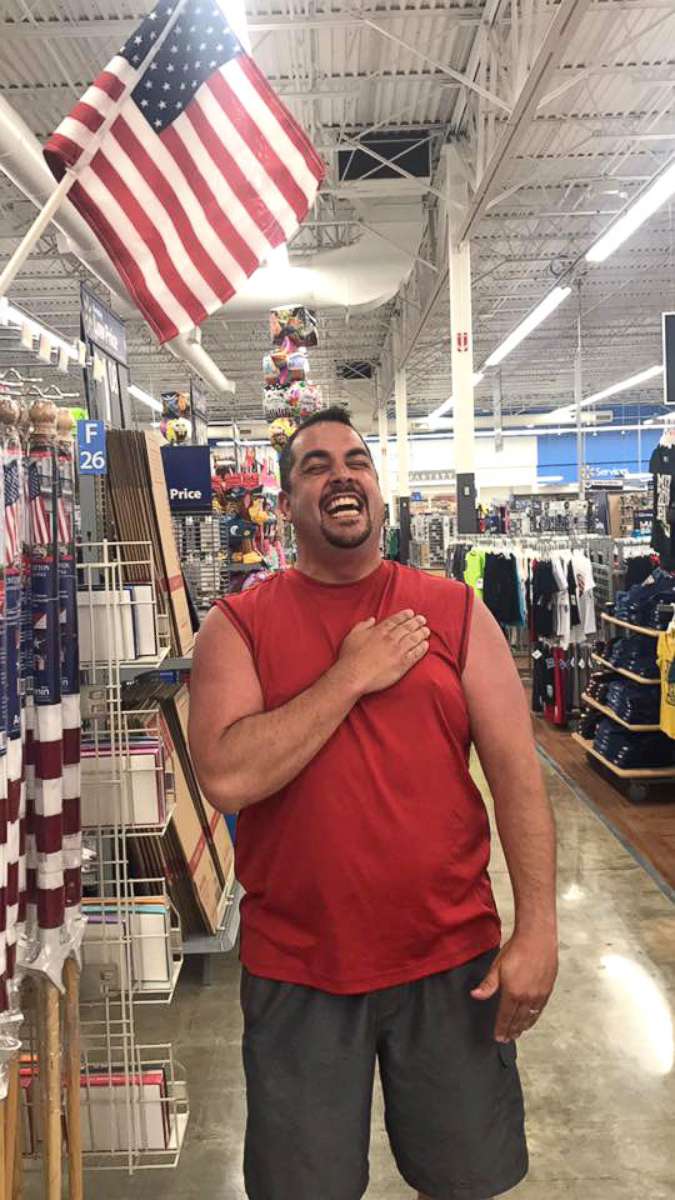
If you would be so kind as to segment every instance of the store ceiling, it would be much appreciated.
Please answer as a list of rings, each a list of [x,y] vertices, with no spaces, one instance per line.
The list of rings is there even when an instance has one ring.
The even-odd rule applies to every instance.
[[[253,55],[329,162],[328,182],[313,214],[290,250],[294,265],[320,265],[327,250],[357,244],[380,205],[388,204],[388,219],[419,241],[414,288],[408,285],[402,344],[407,351],[410,415],[423,417],[451,394],[449,310],[442,240],[435,240],[443,181],[443,145],[454,144],[471,170],[490,182],[471,227],[476,368],[630,199],[675,153],[675,1],[667,0],[588,0],[487,0],[469,4],[375,0],[247,0]],[[0,92],[43,141],[149,7],[140,0],[3,0],[0,4]],[[667,205],[604,265],[589,269],[580,283],[585,394],[660,361],[660,313],[675,306],[673,213]],[[365,422],[372,413],[375,385],[345,381],[340,363],[382,364],[384,378],[390,378],[392,333],[403,307],[404,290],[371,312],[345,308],[320,312],[321,346],[311,354],[312,372],[331,400],[348,401]],[[503,364],[503,406],[510,414],[557,407],[572,400],[577,301],[575,295]],[[11,291],[14,299],[70,337],[79,333],[79,279],[87,274],[75,258],[61,254],[52,231],[44,237]],[[236,410],[245,421],[261,416],[261,357],[267,345],[266,313],[242,319],[225,308],[203,327],[203,346],[237,386]],[[147,326],[133,320],[128,327],[133,380],[153,392],[186,384],[185,368],[156,346]],[[0,263],[8,257],[36,211],[14,185],[0,174]],[[398,164],[412,165],[417,178],[362,179],[364,169],[377,171],[384,144],[372,142],[373,133],[396,133]],[[547,58],[545,36],[553,16],[566,6],[574,18]],[[16,341],[0,330],[0,367],[20,363]],[[649,389],[620,397],[623,403],[659,403],[659,380]],[[492,387],[490,374],[476,394],[480,409],[491,411]],[[230,415],[233,401],[225,396],[212,402],[213,417]],[[430,171],[419,165],[428,150]]]

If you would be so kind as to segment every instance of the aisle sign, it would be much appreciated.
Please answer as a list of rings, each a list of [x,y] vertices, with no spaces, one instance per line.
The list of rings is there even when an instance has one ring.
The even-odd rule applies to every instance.
[[[106,430],[104,421],[87,419],[77,421],[78,468],[80,475],[105,475],[107,470]]]

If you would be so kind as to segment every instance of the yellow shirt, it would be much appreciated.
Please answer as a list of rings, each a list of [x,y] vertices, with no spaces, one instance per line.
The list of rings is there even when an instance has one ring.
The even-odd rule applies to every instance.
[[[657,657],[660,669],[661,690],[660,727],[668,736],[675,739],[675,630],[661,633],[658,640]]]

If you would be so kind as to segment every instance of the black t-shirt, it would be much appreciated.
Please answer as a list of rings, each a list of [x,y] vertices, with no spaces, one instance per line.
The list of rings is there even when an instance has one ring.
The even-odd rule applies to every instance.
[[[660,445],[655,448],[650,460],[650,470],[654,475],[654,502],[651,544],[661,557],[661,565],[666,570],[675,570],[675,446],[666,446]]]

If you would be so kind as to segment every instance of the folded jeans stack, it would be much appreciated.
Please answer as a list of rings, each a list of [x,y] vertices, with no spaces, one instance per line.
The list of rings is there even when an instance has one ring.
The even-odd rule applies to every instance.
[[[615,714],[630,725],[659,725],[660,705],[660,691],[658,685],[646,687],[623,679],[614,679],[607,688],[605,703]]]
[[[615,667],[630,671],[634,674],[646,679],[654,680],[658,679],[658,671],[656,661],[656,640],[648,635],[636,635],[618,637],[607,643],[603,656]]]
[[[617,593],[615,601],[615,616],[632,624],[655,629],[666,629],[670,618],[663,613],[661,606],[675,603],[675,575],[669,573],[657,568],[645,582],[634,585],[627,591]]]
[[[638,734],[629,732],[605,717],[598,725],[594,741],[594,748],[606,759],[622,769],[649,769],[674,766],[675,762],[675,743],[662,733]]]

